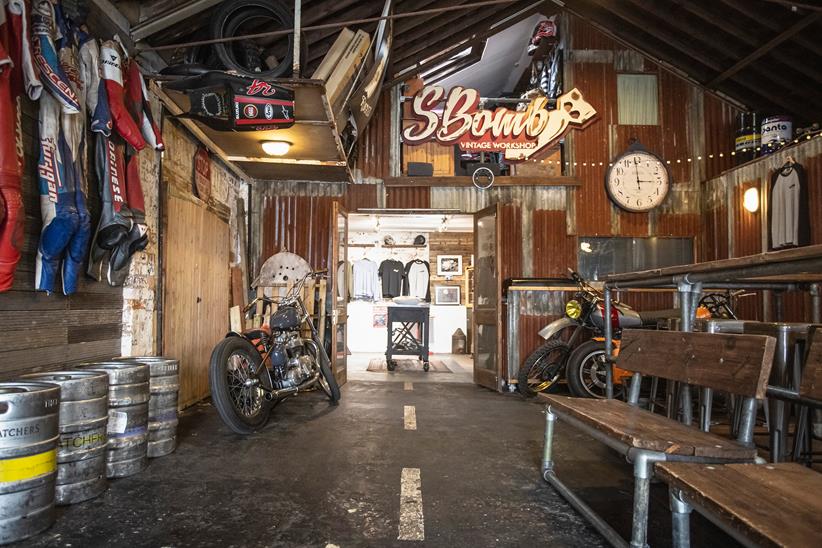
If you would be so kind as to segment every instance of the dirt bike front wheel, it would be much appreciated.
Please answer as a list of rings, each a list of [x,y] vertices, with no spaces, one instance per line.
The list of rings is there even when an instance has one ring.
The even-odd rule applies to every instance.
[[[209,378],[213,404],[224,423],[235,433],[246,435],[262,429],[268,422],[272,405],[265,398],[265,392],[253,372],[262,367],[260,354],[254,346],[244,338],[233,336],[224,339],[216,345],[212,353],[209,370]]]
[[[523,364],[518,373],[518,390],[525,397],[533,397],[540,392],[549,392],[556,388],[558,382],[566,366],[568,356],[571,351],[571,347],[563,341],[555,340],[549,340],[532,353]]]

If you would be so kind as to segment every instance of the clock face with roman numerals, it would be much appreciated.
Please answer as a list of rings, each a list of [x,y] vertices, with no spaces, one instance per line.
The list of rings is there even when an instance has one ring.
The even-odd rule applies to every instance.
[[[607,172],[605,184],[607,192],[614,203],[621,208],[633,212],[641,212],[648,211],[660,205],[666,198],[670,185],[670,178],[669,173],[663,161],[653,154],[643,150],[636,150],[626,152],[617,158]]]

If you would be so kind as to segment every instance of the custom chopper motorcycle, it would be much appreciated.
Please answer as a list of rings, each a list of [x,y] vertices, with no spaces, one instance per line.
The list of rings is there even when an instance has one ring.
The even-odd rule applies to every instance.
[[[573,298],[566,303],[564,316],[550,323],[538,333],[547,341],[532,353],[521,366],[518,375],[518,390],[526,397],[531,397],[542,391],[550,391],[556,388],[559,381],[565,373],[570,392],[577,397],[605,398],[606,385],[604,323],[604,300],[602,294],[588,283],[577,273],[569,269],[570,278],[580,287]],[[621,330],[625,328],[658,328],[660,320],[679,317],[680,311],[676,309],[637,312],[626,304],[613,300],[611,319],[614,336],[614,348],[618,350]],[[700,301],[696,315],[698,319],[716,318],[737,319],[733,310],[736,297],[745,296],[742,291],[721,293],[707,293]],[[630,372],[614,367],[614,382],[615,396],[622,388],[621,379],[630,377]]]
[[[259,297],[246,307],[246,312],[261,302],[275,311],[261,328],[240,333],[230,332],[213,350],[210,362],[210,387],[214,404],[222,420],[236,433],[249,434],[265,426],[275,405],[289,397],[316,387],[320,388],[334,405],[340,400],[340,389],[332,373],[330,361],[314,324],[301,296],[307,278],[323,276],[324,272],[310,272],[296,283],[280,301],[267,297]],[[311,338],[303,338],[301,332],[307,328]]]

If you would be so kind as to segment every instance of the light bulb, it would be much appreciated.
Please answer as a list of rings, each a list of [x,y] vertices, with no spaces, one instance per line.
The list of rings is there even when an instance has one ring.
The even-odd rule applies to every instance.
[[[289,151],[291,143],[286,141],[263,141],[261,144],[263,150],[267,155],[274,156],[282,156],[286,155]]]
[[[746,190],[743,196],[743,205],[746,210],[752,213],[758,212],[759,206],[759,193],[757,187],[751,187]]]

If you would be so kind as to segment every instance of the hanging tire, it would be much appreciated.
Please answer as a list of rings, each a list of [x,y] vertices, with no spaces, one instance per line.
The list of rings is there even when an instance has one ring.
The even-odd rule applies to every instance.
[[[533,397],[540,392],[550,392],[554,390],[565,369],[568,357],[571,352],[571,347],[563,341],[555,340],[549,340],[532,353],[523,364],[518,373],[518,390],[525,397]]]
[[[261,386],[246,383],[251,377],[251,370],[257,370],[261,366],[261,356],[255,347],[244,338],[233,336],[224,339],[216,345],[211,356],[209,374],[212,401],[224,423],[235,433],[246,435],[262,429],[269,420],[271,405],[264,397],[265,393]]]
[[[243,24],[257,19],[270,20],[269,30],[293,28],[294,18],[288,7],[283,2],[276,0],[230,0],[223,3],[214,18],[212,26],[212,37],[219,39],[250,33],[240,28]],[[261,54],[261,48],[251,40],[245,40],[214,44],[214,49],[217,56],[227,70],[232,70],[242,75],[256,78],[271,79],[291,75],[293,60],[293,34],[288,34],[287,39],[287,46],[285,54],[275,67],[266,70],[261,66],[259,57],[255,58],[254,50]],[[307,50],[302,40],[300,53],[302,62],[307,62]]]
[[[571,354],[568,360],[566,376],[570,391],[575,396],[579,397],[603,399],[606,397],[606,381],[605,342],[592,340],[579,345]],[[614,398],[618,397],[622,389],[621,385],[614,385]]]

